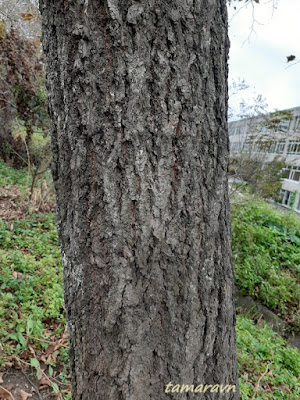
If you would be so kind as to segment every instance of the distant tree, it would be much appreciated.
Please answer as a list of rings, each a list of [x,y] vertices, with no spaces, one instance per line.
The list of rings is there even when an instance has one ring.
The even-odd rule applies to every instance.
[[[250,191],[265,198],[277,198],[281,187],[281,180],[283,176],[283,169],[285,165],[285,161],[282,155],[285,141],[281,144],[281,133],[284,133],[293,117],[292,111],[278,111],[261,116],[259,119],[249,117],[247,135],[242,138],[240,150],[231,153],[229,172],[232,178],[234,178],[235,184],[232,189],[231,194],[237,189],[241,188],[245,182],[249,184]],[[277,156],[270,159],[268,153],[277,154]]]
[[[3,19],[0,23],[0,60],[1,64],[0,93],[0,113],[2,117],[2,122],[0,130],[0,154],[3,158],[8,157],[19,157],[18,161],[22,163],[26,163],[27,157],[26,150],[30,145],[32,135],[35,127],[47,129],[47,119],[46,98],[41,93],[41,82],[43,79],[43,68],[41,60],[41,55],[37,44],[31,40],[22,38],[17,30],[13,28],[8,30]],[[23,123],[25,134],[25,146],[22,151],[20,148],[19,140],[12,135],[12,124]]]
[[[250,118],[264,115],[267,113],[268,105],[265,98],[260,94],[255,94],[254,88],[249,85],[244,78],[239,78],[235,79],[232,79],[229,84],[229,103],[228,116],[229,120],[234,120],[246,118]],[[252,95],[248,94],[251,90]]]

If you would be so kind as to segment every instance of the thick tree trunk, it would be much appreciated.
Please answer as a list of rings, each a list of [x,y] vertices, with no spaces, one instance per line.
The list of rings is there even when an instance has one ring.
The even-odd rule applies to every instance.
[[[127,0],[40,0],[43,20],[43,43],[46,56],[50,113],[52,118],[53,174],[56,188],[59,236],[63,255],[65,300],[70,337],[73,400],[109,400],[192,399],[201,397],[207,399],[238,399],[238,390],[223,394],[208,388],[205,393],[182,392],[179,396],[174,386],[166,393],[166,384],[237,384],[235,325],[227,176],[228,150],[227,123],[227,57],[229,44],[227,34],[227,16],[225,0]]]

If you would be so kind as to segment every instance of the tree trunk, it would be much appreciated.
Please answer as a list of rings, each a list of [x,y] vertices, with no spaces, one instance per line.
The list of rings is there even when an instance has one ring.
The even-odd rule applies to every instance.
[[[53,176],[56,190],[59,237],[63,256],[65,301],[70,338],[70,358],[72,374],[72,399],[141,400],[178,399],[178,385],[237,384],[235,324],[227,175],[228,155],[227,115],[227,59],[229,44],[227,33],[226,0],[142,0],[138,1],[100,0],[40,0],[43,22],[43,42],[46,59],[50,116],[52,120]],[[221,395],[214,386],[201,395],[206,399],[238,399],[238,389]],[[190,391],[180,393],[180,399],[197,399],[201,394]],[[170,381],[174,386],[168,392],[166,386]]]

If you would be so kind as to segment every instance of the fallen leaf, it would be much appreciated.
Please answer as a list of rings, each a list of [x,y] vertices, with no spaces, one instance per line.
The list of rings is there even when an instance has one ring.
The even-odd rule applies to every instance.
[[[30,397],[32,397],[32,394],[30,394],[22,390],[20,390],[20,394],[21,400],[26,400]]]
[[[4,388],[4,387],[0,385],[0,399],[7,400],[9,400],[14,399],[10,391],[10,389],[6,388]]]
[[[43,372],[44,371],[47,369],[47,365],[45,363],[41,358],[40,360],[40,368]]]
[[[44,377],[44,379],[43,377],[40,381],[40,384],[43,385],[50,386],[51,388],[52,384],[51,381],[48,379]]]
[[[51,354],[55,351],[55,347],[52,343],[47,349],[45,353],[47,354],[45,355],[49,355]]]
[[[52,359],[54,363],[56,362],[57,354],[55,353],[53,353],[49,355],[47,359],[48,364],[51,360]]]
[[[50,385],[40,385],[38,388],[39,391],[41,391],[49,388]]]

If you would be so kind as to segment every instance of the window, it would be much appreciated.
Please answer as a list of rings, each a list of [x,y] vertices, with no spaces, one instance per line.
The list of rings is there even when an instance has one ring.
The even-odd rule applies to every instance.
[[[229,126],[229,136],[234,136],[239,134],[240,132],[240,128],[233,125],[233,127],[230,123]]]
[[[240,143],[238,142],[235,142],[231,143],[231,149],[232,153],[239,152],[240,150]]]
[[[229,136],[233,136],[234,134],[234,130],[235,132],[234,128],[230,127],[232,128],[229,128]]]
[[[260,127],[259,132],[259,133],[264,134],[268,134],[268,130],[266,126],[264,125]]]
[[[300,175],[300,171],[293,171],[293,176],[289,179],[295,180],[293,181],[297,181],[299,182]]]
[[[290,124],[290,120],[282,120],[278,125],[278,126],[276,130],[282,132],[287,132],[289,129]]]
[[[258,152],[265,153],[273,153],[275,152],[276,142],[275,142],[268,140],[260,140],[262,141],[258,141],[257,144]]]
[[[300,141],[290,141],[288,146],[288,150],[287,153],[290,154],[300,154]]]
[[[287,190],[283,190],[282,188],[281,193],[281,201],[282,205],[289,206],[290,206],[290,205],[292,198],[293,192]]]
[[[290,173],[290,171],[292,167],[287,165],[283,170],[283,178],[285,179],[289,179]]]
[[[276,142],[270,142],[268,146],[265,148],[265,152],[270,153],[275,153],[276,151]]]
[[[285,141],[280,141],[276,143],[275,150],[274,152],[278,154],[282,154],[284,151],[285,145]]]
[[[286,179],[293,180],[299,182],[300,176],[300,167],[294,166],[286,166],[284,170],[283,177]]]
[[[293,129],[296,133],[296,131],[300,131],[300,116],[296,116],[294,122],[294,127]]]
[[[251,142],[244,142],[243,146],[242,147],[242,151],[246,153],[250,152],[251,150],[252,145]]]

